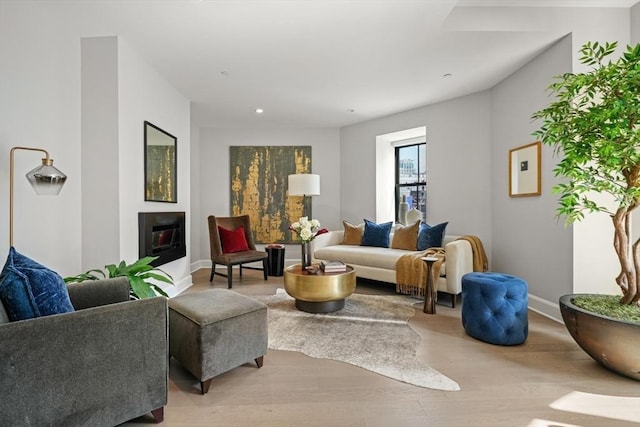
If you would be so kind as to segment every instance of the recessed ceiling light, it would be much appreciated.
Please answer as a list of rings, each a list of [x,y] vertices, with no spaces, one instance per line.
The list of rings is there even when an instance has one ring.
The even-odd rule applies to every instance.
[[[260,114],[264,113],[264,110],[261,108],[256,108],[255,112],[257,113],[255,114]]]

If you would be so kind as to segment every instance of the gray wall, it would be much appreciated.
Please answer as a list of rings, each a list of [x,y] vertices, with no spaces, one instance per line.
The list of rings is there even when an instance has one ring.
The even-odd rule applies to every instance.
[[[198,216],[194,213],[193,222],[197,223],[192,229],[198,230],[199,236],[193,236],[194,240],[199,237],[200,245],[200,259],[192,265],[192,269],[210,266],[210,254],[207,219],[208,215],[230,215],[229,146],[276,146],[307,145],[312,147],[312,172],[320,175],[321,195],[312,197],[313,217],[319,220],[324,228],[333,229],[341,228],[340,205],[341,182],[339,173],[342,160],[339,155],[339,133],[337,129],[209,129],[205,128],[200,130],[200,146],[197,161],[200,172],[199,179],[199,196],[200,203]],[[288,245],[285,252],[287,260],[295,261],[300,259],[300,245]]]
[[[633,7],[630,8],[630,43],[635,44],[640,42],[640,3],[636,3]]]
[[[119,176],[118,117],[118,43],[117,37],[95,37],[81,39],[81,79],[82,89],[81,93],[82,161],[82,194],[81,198],[82,208],[82,260],[81,271],[103,267],[108,259],[110,264],[120,261],[119,179],[115,178]]]
[[[572,229],[564,227],[564,220],[556,220],[557,195],[551,194],[551,188],[557,181],[552,171],[558,159],[552,157],[552,149],[542,146],[542,195],[537,197],[525,197],[511,198],[508,194],[508,153],[510,149],[533,142],[532,134],[537,128],[537,123],[531,121],[531,114],[550,102],[546,89],[552,80],[552,76],[572,71],[572,40],[568,35],[492,89],[491,122],[492,135],[491,150],[492,175],[491,182],[493,261],[492,266],[494,270],[517,275],[527,280],[531,296],[531,306],[550,315],[557,316],[557,308],[547,302],[557,302],[559,296],[572,292]]]
[[[555,219],[556,198],[549,191],[555,180],[552,170],[554,164],[550,149],[543,149],[542,172],[543,194],[539,197],[513,198],[508,197],[508,153],[510,149],[533,141],[531,134],[537,127],[530,119],[532,113],[549,102],[546,90],[553,76],[571,70],[572,58],[571,37],[566,37],[499,84],[490,90],[343,128],[341,132],[341,182],[364,182],[372,185],[343,185],[341,199],[341,218],[358,223],[364,218],[375,218],[376,188],[374,167],[354,167],[354,165],[375,165],[375,139],[378,135],[420,126],[427,126],[427,167],[429,223],[449,222],[447,233],[479,235],[488,253],[491,269],[520,276],[529,282],[533,308],[558,318],[556,302],[559,296],[572,291],[572,232]]]
[[[342,218],[358,224],[364,218],[375,220],[376,210],[375,160],[376,136],[402,130],[423,126],[427,127],[427,151],[428,213],[427,222],[435,224],[448,221],[447,234],[474,234],[481,238],[489,255],[491,251],[491,166],[490,95],[487,90],[479,93],[415,109],[398,114],[349,126],[341,129],[341,140],[340,155],[342,159],[341,180],[343,184],[340,202]],[[358,185],[346,185],[346,183],[358,183]]]

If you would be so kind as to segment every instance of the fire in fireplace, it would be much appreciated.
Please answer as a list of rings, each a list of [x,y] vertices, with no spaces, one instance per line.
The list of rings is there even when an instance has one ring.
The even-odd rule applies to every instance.
[[[139,257],[142,258],[148,256],[159,257],[150,264],[156,267],[186,256],[185,231],[185,212],[139,212],[138,216],[139,228]]]

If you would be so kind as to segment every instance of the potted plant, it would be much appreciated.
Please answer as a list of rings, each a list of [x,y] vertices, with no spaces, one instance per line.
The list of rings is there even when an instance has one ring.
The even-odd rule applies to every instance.
[[[581,47],[581,63],[591,67],[590,71],[583,73],[567,73],[557,77],[548,89],[556,100],[545,108],[533,114],[532,118],[541,120],[541,127],[533,134],[544,144],[550,146],[561,159],[554,170],[555,175],[565,179],[553,187],[553,191],[560,194],[557,213],[571,223],[581,220],[585,214],[599,212],[611,216],[613,228],[613,246],[620,265],[620,272],[615,279],[622,296],[586,295],[569,295],[561,297],[560,304],[562,315],[568,330],[581,347],[603,366],[640,381],[640,240],[631,240],[631,215],[640,205],[640,44],[630,47],[616,60],[609,59],[617,47],[617,42],[601,44],[589,42]],[[611,195],[613,207],[600,203],[593,197],[596,192]],[[601,301],[614,299],[613,309],[597,309],[602,315],[593,314],[594,306],[607,306]]]
[[[105,266],[107,274],[98,269],[93,269],[79,275],[64,278],[65,283],[74,283],[89,280],[97,280],[105,278],[126,277],[129,279],[130,287],[130,294],[133,299],[141,299],[148,298],[160,295],[167,297],[169,296],[157,285],[152,280],[160,281],[164,283],[173,284],[171,276],[159,268],[149,265],[158,257],[144,257],[129,265],[122,261],[117,265],[113,264]]]

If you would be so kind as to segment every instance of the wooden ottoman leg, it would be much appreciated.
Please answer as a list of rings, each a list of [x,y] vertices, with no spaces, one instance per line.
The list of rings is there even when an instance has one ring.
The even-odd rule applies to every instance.
[[[212,381],[212,378],[209,379],[204,381],[201,381],[201,394],[203,395],[207,393],[209,389],[210,385]]]
[[[261,356],[257,358],[256,357],[255,362],[258,368],[261,368],[263,366],[263,362],[264,356]]]
[[[161,408],[157,408],[151,411],[152,415],[157,423],[159,423],[163,422],[164,418],[164,407],[159,407]]]

